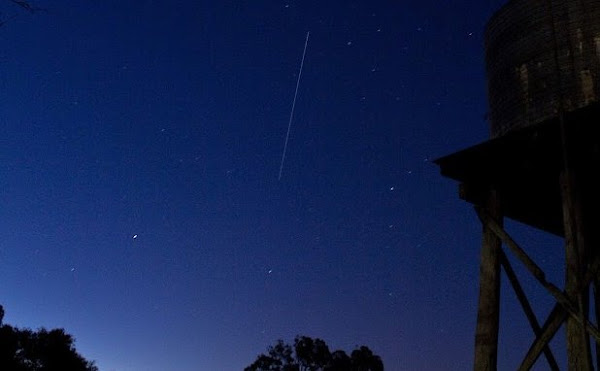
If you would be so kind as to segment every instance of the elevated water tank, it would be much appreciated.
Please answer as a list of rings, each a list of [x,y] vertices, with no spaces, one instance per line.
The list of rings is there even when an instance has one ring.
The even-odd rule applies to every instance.
[[[495,137],[557,117],[561,109],[567,113],[600,101],[600,0],[511,0],[498,11],[487,24],[485,39],[488,92],[490,108],[491,136]]]

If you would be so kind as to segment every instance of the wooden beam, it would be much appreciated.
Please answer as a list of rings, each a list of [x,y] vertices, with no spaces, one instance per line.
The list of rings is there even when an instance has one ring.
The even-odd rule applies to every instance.
[[[566,327],[567,343],[567,351],[569,370],[584,371],[593,371],[590,343],[588,334],[585,330],[585,323],[587,319],[589,308],[589,287],[582,283],[585,267],[586,245],[585,247],[583,222],[581,212],[581,206],[575,192],[576,187],[574,174],[570,170],[565,156],[565,168],[560,178],[565,238],[565,292],[571,300],[575,299],[577,304],[576,309],[581,320],[578,320],[572,316],[567,319]]]
[[[476,210],[483,223],[498,236],[501,240],[517,257],[532,274],[550,293],[557,301],[572,317],[585,326],[586,330],[598,341],[600,341],[600,332],[597,327],[590,323],[588,319],[581,317],[577,306],[573,304],[569,298],[555,285],[547,281],[544,273],[541,269],[499,224],[494,221],[483,209],[476,207]]]
[[[544,272],[511,237],[503,228],[502,226],[494,221],[486,211],[479,207],[474,207],[481,221],[485,224],[495,233],[526,267],[534,277],[544,285],[548,284]],[[549,284],[555,287],[549,290],[561,291],[556,286]]]
[[[483,224],[483,232],[480,269],[480,281],[475,344],[474,371],[495,371],[497,367],[497,354],[499,323],[500,295],[500,265],[499,252],[501,248],[501,241],[487,224]],[[486,205],[487,211],[496,223],[502,224],[502,216],[499,197],[496,191],[490,190],[488,194]]]
[[[591,247],[592,251],[589,258],[592,262],[589,266],[583,281],[582,283],[582,287],[587,287],[587,285],[591,283],[593,290],[594,309],[595,314],[596,324],[600,324],[600,276],[598,273],[598,269],[600,266],[600,251],[597,250],[598,242],[596,233],[592,233],[592,239],[587,241]],[[596,361],[596,370],[600,371],[600,343],[595,341]]]
[[[589,270],[585,273],[583,281],[578,289],[578,290],[582,290],[585,288],[589,287],[590,283],[595,280],[600,280],[599,276],[598,276],[600,269],[600,256],[597,256],[594,260],[593,262],[588,269]]]
[[[597,324],[600,323],[600,280],[597,275],[593,281],[593,288],[594,302],[596,321]],[[596,369],[600,371],[600,345],[597,341],[595,344],[596,356]]]
[[[551,340],[562,324],[568,316],[568,313],[558,302],[553,309],[542,327],[541,334],[537,336],[526,355],[519,368],[520,371],[527,371],[531,369],[541,354],[544,348]],[[597,273],[600,268],[600,259],[598,258],[593,262],[591,267],[586,274],[584,279],[583,286],[589,285],[592,280],[598,279]],[[600,363],[598,366],[598,370],[600,370]],[[597,311],[598,315],[600,315],[600,311]],[[600,343],[596,342],[597,346]]]
[[[519,301],[537,339],[542,334],[542,330],[530,304],[507,257],[501,249],[500,252],[500,262],[512,286]],[[555,371],[559,371],[559,367],[548,345],[546,345],[543,349],[544,354],[551,370]]]
[[[531,346],[518,369],[520,371],[529,371],[536,362],[542,352],[547,346],[568,316],[567,312],[560,304],[556,304],[541,329],[540,335],[537,336],[534,342]]]

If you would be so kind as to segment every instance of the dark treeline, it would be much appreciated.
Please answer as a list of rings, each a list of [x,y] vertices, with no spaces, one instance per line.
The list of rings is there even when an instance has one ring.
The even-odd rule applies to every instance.
[[[244,369],[244,371],[383,371],[384,367],[381,358],[373,353],[368,347],[362,346],[352,351],[349,357],[344,350],[337,350],[332,353],[326,343],[320,339],[314,339],[304,336],[299,336],[295,338],[293,346],[285,343],[280,339],[274,346],[269,347],[266,354],[260,354],[252,364]]]
[[[36,331],[28,329],[20,329],[3,323],[4,309],[0,304],[0,370],[21,371],[99,371],[93,362],[87,360],[78,354],[74,346],[74,338],[62,329],[47,330],[43,328]]]

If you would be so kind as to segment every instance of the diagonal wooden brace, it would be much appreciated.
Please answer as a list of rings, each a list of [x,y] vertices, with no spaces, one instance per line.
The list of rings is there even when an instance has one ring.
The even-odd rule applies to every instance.
[[[529,349],[519,368],[520,371],[527,371],[531,369],[545,348],[568,317],[568,313],[561,305],[557,303],[552,310],[545,323],[542,327],[541,333],[536,338],[534,342]],[[580,291],[585,287],[586,287],[597,277],[597,273],[600,266],[600,259],[596,259],[591,266],[584,277],[584,281],[579,289]]]
[[[492,219],[487,214],[481,207],[475,207],[477,213],[481,221],[501,239],[504,244],[508,247],[525,266],[526,268],[543,287],[545,287],[556,300],[570,315],[582,325],[590,335],[594,337],[597,342],[600,342],[600,332],[597,327],[593,325],[590,321],[581,316],[578,309],[560,289],[555,285],[547,281],[543,271],[512,238],[509,234]]]
[[[512,286],[519,301],[537,339],[542,334],[542,330],[522,287],[509,261],[504,252],[500,249],[499,255],[501,264]],[[547,344],[544,344],[543,351],[551,370],[558,371],[559,367],[556,360],[553,355],[551,350]]]
[[[520,371],[529,371],[533,366],[542,352],[568,317],[568,313],[558,302],[554,307],[543,326],[540,333],[532,344],[518,369]]]

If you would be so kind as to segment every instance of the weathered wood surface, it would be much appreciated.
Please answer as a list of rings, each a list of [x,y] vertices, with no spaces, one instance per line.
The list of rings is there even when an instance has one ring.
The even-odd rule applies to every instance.
[[[565,235],[565,291],[570,301],[576,303],[576,309],[580,318],[578,319],[573,316],[569,316],[566,321],[568,370],[577,371],[592,371],[593,369],[590,343],[588,334],[585,327],[589,310],[589,294],[588,286],[582,282],[586,266],[584,262],[586,255],[585,234],[581,212],[581,206],[575,192],[575,177],[565,163],[565,169],[560,178],[563,207],[563,215]]]
[[[491,230],[487,224],[483,224],[483,233],[480,269],[480,282],[478,308],[475,343],[474,371],[495,371],[497,366],[497,354],[499,323],[500,293],[500,257],[501,241],[495,233]],[[502,224],[502,217],[499,198],[497,193],[491,189],[488,196],[487,205],[487,213],[498,223]]]

